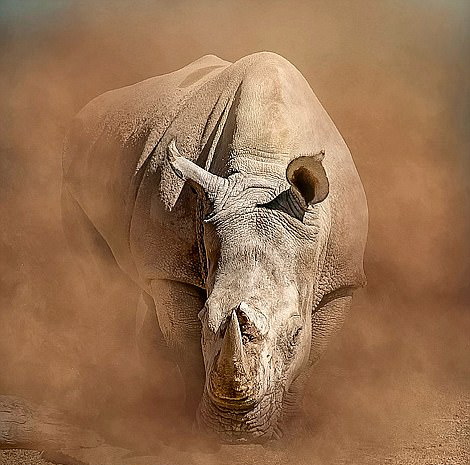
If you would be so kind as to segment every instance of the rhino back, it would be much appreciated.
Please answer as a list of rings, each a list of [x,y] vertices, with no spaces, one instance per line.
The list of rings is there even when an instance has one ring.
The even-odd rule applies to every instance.
[[[214,56],[206,56],[173,73],[148,79],[137,84],[104,93],[93,100],[82,109],[75,118],[65,142],[63,158],[63,188],[68,190],[109,245],[120,267],[130,274],[136,274],[130,247],[129,233],[139,190],[146,175],[146,162],[150,154],[186,101],[205,81],[229,64]]]
[[[330,213],[329,241],[320,284],[323,295],[342,286],[361,286],[364,282],[362,261],[367,225],[367,209],[364,192],[350,152],[332,121],[299,71],[285,59],[273,53],[261,52],[243,58],[232,64],[213,56],[204,57],[178,71],[104,94],[88,104],[77,116],[67,141],[64,159],[64,183],[111,247],[116,259],[123,269],[135,268],[133,261],[138,260],[145,280],[176,274],[175,279],[198,281],[194,253],[196,249],[195,200],[165,162],[165,151],[170,140],[176,137],[181,154],[217,174],[224,175],[236,171],[259,174],[270,173],[285,179],[285,171],[289,161],[298,156],[325,150],[324,164],[330,183],[330,193],[327,201]],[[179,238],[177,248],[165,246],[167,237]]]

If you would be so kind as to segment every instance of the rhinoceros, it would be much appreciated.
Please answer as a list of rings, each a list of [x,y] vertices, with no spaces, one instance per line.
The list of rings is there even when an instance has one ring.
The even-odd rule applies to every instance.
[[[142,328],[154,331],[172,354],[186,386],[186,408],[200,429],[224,442],[264,442],[282,437],[295,422],[311,369],[347,315],[354,290],[364,285],[363,257],[368,223],[365,193],[347,145],[302,75],[289,61],[274,53],[261,51],[231,63],[209,54],[177,71],[105,93],[88,103],[75,118],[65,144],[63,163],[63,219],[65,231],[87,268],[101,261],[111,260],[137,285],[141,293],[138,313]]]

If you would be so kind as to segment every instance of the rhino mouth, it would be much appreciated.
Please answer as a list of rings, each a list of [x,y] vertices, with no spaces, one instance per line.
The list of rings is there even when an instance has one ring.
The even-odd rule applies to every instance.
[[[229,444],[246,443],[264,443],[273,439],[280,439],[283,435],[280,427],[281,405],[282,396],[274,392],[266,393],[263,398],[255,402],[251,400],[246,404],[231,400],[225,404],[213,401],[209,391],[205,389],[197,415],[197,422],[199,426],[205,433],[221,442]]]
[[[233,396],[229,396],[218,393],[216,395],[217,389],[210,379],[207,391],[207,395],[210,400],[218,409],[223,410],[236,411],[241,413],[253,410],[259,402],[259,400],[254,398],[250,393],[238,392]]]

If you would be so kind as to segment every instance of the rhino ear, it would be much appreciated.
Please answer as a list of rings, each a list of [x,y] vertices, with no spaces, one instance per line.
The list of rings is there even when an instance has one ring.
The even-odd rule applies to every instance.
[[[286,172],[287,179],[291,186],[291,191],[303,210],[306,210],[310,206],[323,201],[328,195],[329,191],[329,183],[322,162],[324,155],[324,150],[318,154],[307,156],[301,156],[291,161],[288,166]]]

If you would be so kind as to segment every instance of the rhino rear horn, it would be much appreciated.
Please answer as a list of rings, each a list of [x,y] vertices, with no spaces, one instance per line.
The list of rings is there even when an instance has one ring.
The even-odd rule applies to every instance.
[[[227,180],[211,173],[184,157],[180,154],[176,146],[175,140],[173,138],[168,147],[168,158],[170,165],[177,176],[183,180],[191,180],[200,186],[205,192],[210,200],[215,200],[215,199],[226,186]]]
[[[322,161],[324,157],[324,150],[319,153],[314,155],[298,157],[290,162],[286,171],[286,177],[291,186],[291,191],[301,207],[305,210],[311,205],[321,202],[328,196],[329,190],[329,183]]]

